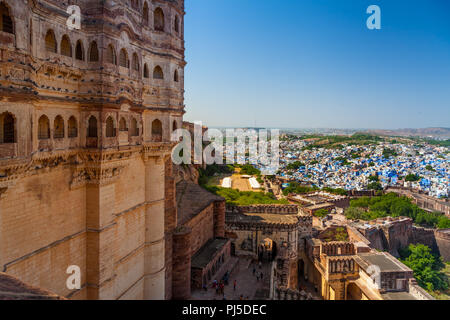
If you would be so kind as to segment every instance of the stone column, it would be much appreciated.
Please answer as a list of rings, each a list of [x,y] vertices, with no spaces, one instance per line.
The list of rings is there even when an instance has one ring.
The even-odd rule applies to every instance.
[[[144,299],[149,300],[165,300],[165,254],[164,221],[164,187],[165,183],[164,174],[164,162],[162,156],[156,156],[145,158],[145,199],[146,201],[145,226],[144,273]]]
[[[218,201],[214,202],[214,235],[217,239],[217,237],[224,238],[225,236],[225,201]]]
[[[101,180],[86,186],[86,214],[87,236],[86,276],[87,278],[87,299],[115,299],[114,292],[114,281],[115,277],[114,272],[114,243],[115,239],[114,234],[114,228],[115,224],[114,220],[115,190],[115,183],[102,183]]]
[[[172,299],[172,254],[173,250],[172,243],[172,234],[177,224],[176,190],[175,182],[175,178],[173,176],[173,166],[171,156],[167,156],[165,162],[165,253],[166,251],[165,258],[166,271],[165,274],[166,279],[165,282],[165,296],[166,300]]]
[[[186,227],[182,227],[173,234],[173,267],[172,290],[172,298],[178,300],[186,300],[190,298],[191,292],[191,230]]]

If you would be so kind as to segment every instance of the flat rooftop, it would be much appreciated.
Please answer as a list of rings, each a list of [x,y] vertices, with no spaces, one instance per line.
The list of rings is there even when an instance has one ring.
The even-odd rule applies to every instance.
[[[381,272],[403,272],[412,271],[410,269],[394,257],[385,253],[378,253],[371,252],[369,253],[358,253],[358,257],[369,266],[371,265],[375,265],[379,267]],[[364,266],[363,267],[364,270]]]
[[[205,268],[208,264],[214,257],[226,244],[230,240],[222,238],[212,239],[208,240],[206,244],[195,253],[191,260],[191,268],[201,269]]]

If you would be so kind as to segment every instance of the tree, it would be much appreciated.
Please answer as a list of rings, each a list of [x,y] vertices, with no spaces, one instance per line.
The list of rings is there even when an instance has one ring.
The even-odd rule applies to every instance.
[[[383,190],[382,185],[378,182],[372,182],[368,184],[367,187],[368,190]]]
[[[395,150],[387,148],[386,147],[383,151],[383,157],[385,158],[396,157],[398,155],[395,151]]]
[[[300,167],[305,166],[302,162],[298,161],[295,161],[295,162],[288,164],[286,168],[288,170],[298,170]]]
[[[419,175],[415,174],[409,174],[405,177],[405,181],[410,182],[415,182],[420,180],[422,178]]]
[[[346,218],[352,220],[368,220],[369,215],[367,213],[363,208],[355,207],[350,207],[346,209],[345,214]]]
[[[246,175],[259,175],[261,174],[260,170],[256,169],[255,167],[249,164],[246,164],[242,166],[240,173]]]
[[[444,266],[442,259],[432,254],[431,249],[427,246],[421,244],[415,245],[411,244],[407,248],[400,250],[401,260],[404,264],[413,270],[415,278],[417,279],[419,285],[428,291],[441,290],[446,290],[449,286],[448,279],[444,273],[440,271]]]
[[[329,213],[328,210],[324,209],[320,209],[314,212],[314,216],[321,218],[322,218],[326,217]]]

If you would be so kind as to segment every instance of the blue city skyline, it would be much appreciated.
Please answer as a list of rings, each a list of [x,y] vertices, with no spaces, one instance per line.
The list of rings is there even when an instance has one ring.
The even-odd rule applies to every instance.
[[[190,0],[186,2],[185,31],[187,65],[185,72],[186,121],[200,121],[209,126],[247,126],[293,128],[372,128],[386,129],[438,127],[450,127],[450,2],[443,0],[419,0],[415,1],[397,0],[285,0],[281,1],[253,0]],[[381,30],[370,30],[366,27],[367,7],[374,4],[381,8]]]

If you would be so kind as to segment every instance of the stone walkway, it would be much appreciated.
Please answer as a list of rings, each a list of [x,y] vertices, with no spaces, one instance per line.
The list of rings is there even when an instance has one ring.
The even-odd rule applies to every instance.
[[[263,281],[257,281],[256,275],[253,275],[253,266],[249,259],[241,258],[239,261],[239,267],[231,274],[228,286],[225,286],[224,295],[227,300],[240,300],[241,295],[247,300],[254,300],[264,298],[264,293],[268,293],[269,289],[270,266],[268,263],[264,264],[260,270],[256,265],[256,272],[259,273],[263,272]],[[203,290],[195,290],[192,294],[191,300],[223,300],[223,296],[221,294],[217,294],[210,284],[206,292]],[[237,282],[236,290],[232,287],[235,279]]]

